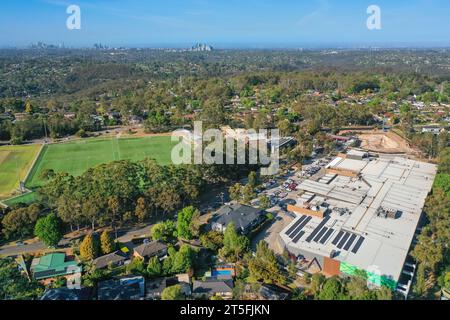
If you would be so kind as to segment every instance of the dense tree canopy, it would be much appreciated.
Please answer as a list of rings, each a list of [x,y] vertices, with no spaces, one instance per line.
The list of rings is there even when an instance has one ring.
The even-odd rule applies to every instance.
[[[84,237],[84,238],[80,245],[80,255],[82,259],[88,261],[96,258],[99,254],[100,250],[98,242],[98,240],[93,234],[89,234]]]
[[[2,220],[2,231],[7,239],[18,237],[16,238],[23,238],[33,235],[34,225],[38,218],[41,212],[41,207],[37,204],[32,204],[31,206],[14,209],[6,213]]]
[[[56,247],[63,236],[60,221],[58,217],[52,213],[44,217],[39,219],[36,223],[34,232],[37,237],[42,241],[49,247]]]
[[[43,293],[43,287],[34,281],[30,281],[27,277],[20,272],[15,261],[11,258],[0,258],[0,295],[1,299],[10,300],[21,300],[36,299],[40,297]]]
[[[160,261],[158,257],[156,256],[155,256],[151,258],[150,259],[147,266],[147,275],[151,277],[158,277],[162,275],[162,266]]]
[[[261,281],[268,283],[284,284],[286,282],[286,278],[284,274],[280,271],[281,267],[278,263],[274,252],[268,248],[268,244],[264,241],[260,241],[257,245],[256,251],[256,255],[250,260],[248,266],[250,275],[254,280]]]
[[[168,221],[158,223],[153,226],[151,231],[151,235],[153,240],[160,240],[164,242],[169,242],[171,239],[176,238],[176,225],[172,220],[168,220]]]
[[[116,244],[110,232],[106,230],[101,234],[100,238],[101,252],[104,254],[108,254],[116,250]]]
[[[161,297],[162,300],[184,300],[185,298],[184,294],[183,293],[181,285],[175,285],[165,288],[163,291]]]
[[[450,243],[450,197],[448,194],[448,186],[442,184],[442,177],[450,174],[449,164],[450,160],[448,156],[450,148],[447,147],[441,154],[439,161],[438,175],[433,188],[432,193],[427,199],[424,210],[429,221],[422,231],[418,238],[418,243],[413,249],[412,254],[419,264],[415,283],[414,290],[418,297],[426,297],[430,294],[433,287],[437,285],[437,281],[438,277],[443,277],[449,268],[450,262],[450,251],[447,244]]]
[[[236,230],[236,225],[232,222],[227,225],[224,235],[223,243],[223,247],[219,251],[220,256],[231,261],[235,261],[245,253],[248,248],[249,244],[249,240],[247,237],[239,235]]]
[[[187,240],[191,240],[193,237],[198,236],[199,230],[199,226],[198,219],[199,221],[200,212],[191,206],[185,208],[178,212],[177,225],[177,234],[179,238]]]

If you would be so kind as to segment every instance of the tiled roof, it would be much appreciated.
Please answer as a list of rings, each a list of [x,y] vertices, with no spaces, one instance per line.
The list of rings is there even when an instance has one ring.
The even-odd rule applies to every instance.
[[[226,205],[222,207],[216,212],[217,218],[215,218],[215,222],[225,226],[232,222],[236,225],[237,228],[245,229],[254,221],[260,216],[261,210],[254,208],[250,206],[238,204],[231,205]]]
[[[147,257],[152,256],[163,250],[167,249],[167,245],[159,241],[153,241],[149,243],[145,243],[135,248],[134,247],[134,251],[143,257]]]
[[[120,251],[117,251],[97,258],[93,261],[93,265],[97,268],[102,268],[106,267],[110,264],[119,263],[117,262],[123,261],[127,259],[125,254]]]
[[[205,281],[194,281],[193,284],[193,293],[196,294],[206,294],[227,293],[231,293],[234,287],[233,282],[231,279],[225,280],[209,279]]]
[[[98,288],[98,300],[140,300],[144,299],[145,289],[145,279],[141,276],[129,276],[110,280],[104,281],[99,283]]]

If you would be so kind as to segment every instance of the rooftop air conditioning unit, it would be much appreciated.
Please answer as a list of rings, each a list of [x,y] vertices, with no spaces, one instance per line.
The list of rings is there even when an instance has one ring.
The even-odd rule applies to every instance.
[[[387,208],[380,206],[377,210],[377,215],[384,218],[396,219],[398,216],[399,211],[395,209],[391,208]]]

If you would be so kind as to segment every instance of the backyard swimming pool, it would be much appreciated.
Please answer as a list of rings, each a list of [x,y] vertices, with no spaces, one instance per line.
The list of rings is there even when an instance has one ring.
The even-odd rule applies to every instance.
[[[232,270],[223,269],[219,270],[218,271],[217,269],[212,271],[212,276],[216,277],[219,276],[232,276]]]

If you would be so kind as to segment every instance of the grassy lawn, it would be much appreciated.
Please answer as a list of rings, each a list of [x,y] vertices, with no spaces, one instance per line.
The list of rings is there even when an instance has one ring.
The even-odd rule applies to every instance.
[[[80,175],[88,169],[97,165],[114,161],[127,159],[135,161],[147,158],[153,158],[160,164],[164,165],[171,163],[171,149],[177,143],[171,143],[171,136],[153,136],[155,137],[133,138],[88,139],[60,144],[53,144],[45,146],[31,173],[29,178],[26,182],[27,188],[35,188],[41,186],[43,181],[40,177],[41,173],[47,169],[52,169],[58,172],[66,172],[75,176]]]
[[[14,191],[18,189],[20,181],[25,179],[26,175],[39,151],[41,145],[26,145],[24,146],[8,146],[0,147],[0,199],[5,199],[14,194]]]
[[[12,198],[2,202],[8,206],[12,206],[20,203],[29,204],[30,204],[38,200],[38,196],[36,192],[32,192]]]

